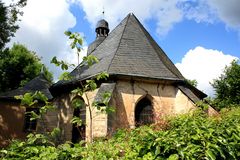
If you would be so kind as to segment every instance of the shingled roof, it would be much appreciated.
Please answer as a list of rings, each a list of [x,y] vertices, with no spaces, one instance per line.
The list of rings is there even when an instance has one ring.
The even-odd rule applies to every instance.
[[[196,103],[206,97],[207,97],[207,95],[201,91],[199,90],[195,87],[188,84],[184,85],[179,85],[178,88],[189,98],[192,102]]]
[[[113,31],[109,35],[105,40],[93,50],[90,54],[96,56],[100,61],[89,68],[85,66],[78,66],[71,72],[71,76],[73,76],[75,81],[87,79],[93,77],[102,72],[107,72],[111,76],[124,76],[133,77],[150,78],[157,79],[181,81],[185,79],[164,52],[153,39],[136,17],[132,13],[127,15]],[[70,83],[68,82],[60,81],[53,86]]]
[[[52,99],[53,98],[49,90],[49,88],[51,85],[51,84],[42,73],[41,74],[30,81],[24,86],[20,88],[13,90],[5,92],[0,94],[0,99],[14,99],[14,96],[21,95],[23,95],[28,92],[33,93],[37,91],[41,91],[48,99]]]

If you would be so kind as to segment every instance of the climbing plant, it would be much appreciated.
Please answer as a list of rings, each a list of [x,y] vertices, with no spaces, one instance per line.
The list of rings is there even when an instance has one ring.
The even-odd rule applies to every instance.
[[[97,87],[97,81],[101,80],[105,80],[108,78],[108,74],[104,72],[97,74],[94,78],[89,79],[85,81],[79,81],[79,87],[72,90],[71,93],[75,96],[85,97],[87,102],[84,102],[80,99],[73,99],[72,106],[77,109],[82,109],[80,108],[85,107],[88,109],[90,122],[89,121],[90,134],[89,141],[92,142],[93,138],[93,133],[92,128],[93,124],[93,109],[95,108],[101,112],[108,113],[115,111],[108,103],[111,97],[111,94],[107,92],[103,93],[101,101],[91,103],[88,96],[87,91],[94,91]],[[57,107],[53,105],[43,93],[39,91],[34,92],[36,93],[27,93],[23,95],[15,96],[15,98],[21,100],[21,105],[26,107],[35,108],[39,103],[43,104],[39,107],[39,111],[33,111],[25,114],[30,114],[31,116],[30,120],[40,119],[44,122],[44,116],[48,110],[56,109]],[[70,76],[70,73],[66,71],[70,68],[75,67],[75,65],[66,62],[62,60],[58,60],[57,57],[53,57],[51,61],[54,64],[59,67],[64,71],[58,79],[67,81],[70,80],[74,80],[74,77]],[[77,33],[73,33],[69,31],[64,32],[72,41],[70,45],[72,49],[75,49],[77,54],[78,58],[82,49],[83,38]],[[92,55],[84,56],[81,64],[79,60],[78,61],[77,74],[80,74],[79,66],[91,67],[93,64],[98,63],[98,58]],[[70,122],[78,126],[83,125],[82,119],[78,116],[74,116]],[[44,128],[46,129],[46,125],[48,125],[44,123]]]
[[[45,123],[44,116],[47,112],[48,111],[52,110],[56,108],[51,102],[49,102],[47,97],[40,91],[37,91],[33,93],[29,92],[22,95],[15,96],[15,99],[22,101],[20,105],[25,107],[28,108],[32,108],[36,109],[29,112],[25,112],[26,115],[30,115],[30,121],[39,120],[43,123],[42,124],[41,127],[46,131],[47,124]]]
[[[89,123],[89,130],[90,134],[89,141],[92,142],[93,138],[93,112],[94,108],[95,108],[101,112],[103,112],[107,114],[114,111],[113,107],[109,106],[109,104],[108,103],[111,97],[111,94],[107,92],[103,93],[101,101],[91,103],[89,97],[87,93],[89,91],[93,91],[98,88],[97,83],[97,81],[104,80],[106,80],[109,76],[107,73],[103,72],[90,79],[82,81],[80,79],[79,83],[79,87],[72,90],[71,93],[76,96],[84,97],[86,98],[86,102],[80,102],[83,100],[79,99],[75,99],[72,103],[73,107],[75,108],[79,108],[86,107],[88,110],[90,122]],[[79,33],[73,33],[70,31],[66,31],[65,34],[69,39],[71,41],[70,45],[71,49],[75,50],[75,52],[77,55],[78,59],[77,74],[80,75],[80,67],[85,67],[89,68],[90,67],[99,61],[97,57],[93,55],[88,55],[83,57],[81,64],[79,58],[82,50],[83,40]],[[74,77],[71,76],[69,72],[66,71],[70,67],[74,67],[75,65],[74,64],[70,64],[62,60],[58,60],[56,56],[52,58],[51,63],[55,64],[57,66],[61,67],[61,69],[65,71],[61,76],[60,75],[60,80],[74,80]],[[74,116],[71,121],[73,123],[78,126],[81,126],[83,122],[82,121],[80,117]]]

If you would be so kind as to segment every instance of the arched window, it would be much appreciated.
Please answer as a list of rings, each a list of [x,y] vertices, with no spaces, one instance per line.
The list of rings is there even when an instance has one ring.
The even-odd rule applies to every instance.
[[[135,126],[137,127],[143,125],[148,125],[153,123],[154,121],[154,116],[152,104],[150,100],[146,97],[142,99],[137,103],[135,110]]]
[[[83,125],[79,126],[75,124],[72,125],[72,141],[73,143],[77,143],[82,140],[85,140],[86,135],[85,131],[86,133],[86,108],[84,100],[80,97],[77,97],[72,100],[72,105],[74,109],[73,116],[74,117],[78,117],[82,120],[82,124]]]

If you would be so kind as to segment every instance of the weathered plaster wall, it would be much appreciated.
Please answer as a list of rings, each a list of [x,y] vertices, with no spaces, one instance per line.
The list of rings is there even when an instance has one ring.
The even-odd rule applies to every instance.
[[[150,83],[137,81],[131,82],[127,81],[119,80],[116,85],[112,98],[109,105],[115,106],[115,112],[109,115],[102,113],[95,108],[91,106],[92,114],[92,119],[93,137],[102,137],[112,133],[118,128],[135,128],[135,108],[137,104],[140,100],[146,96],[152,101],[155,117],[154,116],[155,121],[162,118],[166,116],[184,113],[196,108],[194,104],[183,92],[173,85],[160,83]],[[58,107],[58,114],[55,118],[54,124],[57,124],[62,130],[65,140],[71,141],[72,135],[72,125],[70,121],[72,118],[74,109],[71,105],[71,102],[75,95],[66,94],[57,98],[55,102]],[[91,125],[90,122],[90,113],[88,107],[86,109],[86,137],[88,141],[91,135],[90,132]],[[83,98],[86,104],[92,104],[97,93],[99,89],[95,89],[97,90],[91,92],[87,92],[87,98],[84,94]]]
[[[185,113],[196,108],[194,104],[183,92],[173,85],[161,83],[151,83],[136,81],[129,82],[131,81],[118,80],[110,102],[110,105],[115,107],[115,112],[108,115],[99,111],[91,106],[93,137],[103,137],[114,132],[118,128],[135,128],[135,107],[140,100],[146,96],[152,101],[155,117],[154,116],[155,121],[165,116]],[[37,128],[38,132],[52,131],[56,127],[61,128],[63,141],[71,141],[72,137],[72,123],[70,122],[73,116],[74,109],[70,102],[76,97],[71,94],[64,94],[54,99],[53,103],[57,106],[57,109],[52,111],[47,112],[43,119],[38,121]],[[0,145],[6,145],[8,139],[18,138],[23,139],[27,134],[23,132],[24,122],[24,118],[25,108],[19,106],[19,103],[9,102],[0,102]],[[99,89],[94,90],[96,91],[88,92],[82,97],[86,103],[91,105]],[[86,137],[88,141],[91,135],[90,132],[91,123],[90,125],[90,116],[89,107],[86,107]],[[17,121],[19,125],[15,125]]]
[[[207,114],[210,116],[214,116],[212,117],[219,116],[219,113],[209,105],[208,107]]]
[[[102,137],[107,135],[107,127],[108,129],[107,120],[108,118],[107,114],[103,113],[102,113],[94,107],[91,106],[90,107],[92,111],[92,133],[93,137]],[[88,141],[91,135],[90,130],[91,126],[90,125],[90,113],[88,107],[86,110],[86,135],[87,141]],[[87,97],[85,96],[83,96],[84,101],[87,102],[87,98],[88,96],[90,106],[91,105],[92,104],[96,95],[98,91],[98,89],[97,89],[92,92],[87,92]]]
[[[53,103],[55,104],[57,108],[55,112],[57,116],[50,118],[52,117],[47,117],[49,118],[49,122],[55,123],[57,128],[58,126],[61,130],[62,138],[64,141],[71,141],[72,137],[72,125],[70,121],[71,121],[73,114],[74,109],[71,106],[71,100],[69,94],[64,94],[55,99]],[[55,119],[55,122],[53,122],[54,120],[52,119]]]
[[[190,99],[183,94],[178,88],[172,85],[164,84],[153,83],[139,82],[135,82],[137,81],[131,83],[127,81],[118,81],[116,86],[115,93],[117,98],[115,99],[116,103],[116,125],[120,128],[124,128],[128,127],[133,128],[135,127],[135,107],[140,100],[147,95],[152,101],[153,106],[155,115],[155,121],[163,116],[173,115],[176,114],[185,113],[190,110],[195,108],[195,106]]]
[[[9,144],[9,140],[14,139],[23,139],[26,137],[26,133],[24,131],[24,123],[25,109],[24,107],[20,107],[19,103],[15,102],[9,102],[11,101],[5,102],[0,101],[0,148]]]
[[[174,113],[177,114],[181,114],[186,113],[196,108],[195,104],[180,90],[178,88],[175,101]]]
[[[54,128],[59,127],[60,127],[59,122],[60,122],[59,119],[60,119],[59,116],[59,109],[54,109],[52,110],[48,110],[46,114],[42,115],[42,118],[38,119],[37,124],[37,129],[36,129],[38,133],[42,133],[49,132],[53,131]]]
[[[74,109],[72,105],[71,106],[71,102],[75,96],[71,94],[66,94],[56,99],[55,98],[55,103],[58,107],[58,117],[57,121],[58,125],[62,130],[63,139],[68,140],[66,141],[71,141],[72,137],[72,123],[70,122],[73,116]],[[92,121],[92,133],[93,137],[102,137],[107,135],[108,127],[107,123],[108,121],[108,116],[104,113],[102,113],[95,108],[91,106],[98,91],[98,89],[95,90],[91,92],[88,92],[82,97],[84,100],[86,104],[90,104],[90,107],[92,111],[91,113]],[[91,128],[90,119],[90,114],[89,109],[90,108],[86,107],[86,140],[89,140],[91,134],[90,133],[90,126]]]

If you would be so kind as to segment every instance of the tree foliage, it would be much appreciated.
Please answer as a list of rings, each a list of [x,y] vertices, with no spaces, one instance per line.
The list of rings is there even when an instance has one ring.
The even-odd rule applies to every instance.
[[[12,48],[8,50],[5,50],[0,56],[0,92],[4,92],[3,91],[15,89],[21,86],[22,86],[32,79],[39,75],[42,69],[43,71],[50,81],[52,79],[52,75],[41,62],[39,57],[37,56],[35,52],[31,51],[30,51],[24,46],[20,44],[14,44]]]
[[[98,88],[97,81],[104,80],[106,80],[109,76],[107,73],[103,72],[101,73],[100,73],[94,77],[83,81],[79,81],[79,87],[71,91],[71,93],[75,96],[85,97],[86,101],[84,105],[82,105],[80,101],[73,100],[72,103],[73,107],[76,108],[86,107],[87,110],[88,108],[89,116],[89,124],[87,124],[89,127],[89,136],[90,134],[89,141],[92,142],[93,140],[93,114],[92,116],[94,108],[101,112],[108,113],[114,112],[114,109],[108,104],[111,97],[111,94],[106,92],[102,95],[102,99],[98,102],[96,102],[90,103],[90,100],[87,93],[89,91],[93,91]],[[78,57],[78,65],[80,66],[77,66],[76,70],[79,75],[81,74],[80,69],[80,67],[84,67],[88,68],[95,64],[99,62],[98,58],[96,56],[92,55],[84,56],[81,63],[80,63],[79,59],[80,53],[82,50],[83,39],[80,35],[79,33],[73,33],[70,31],[66,31],[65,34],[69,39],[71,43],[70,45],[71,49],[77,50],[76,51],[76,53]],[[62,70],[66,70],[70,67],[75,65],[71,64],[70,64],[62,60],[58,60],[57,57],[53,57],[51,61],[51,63],[55,64],[57,66],[61,67]],[[65,72],[60,76],[60,80],[74,80],[74,77],[71,76],[69,72]],[[71,122],[79,127],[79,126],[83,125],[81,118],[77,116],[74,116],[71,121]]]
[[[216,96],[215,101],[214,101],[219,109],[224,107],[228,107],[232,105],[236,105],[240,104],[240,65],[239,65],[237,60],[234,60],[229,67],[225,67],[225,69],[222,75],[217,79],[216,78],[212,84],[216,92]]]
[[[198,83],[197,80],[193,79],[194,80],[186,79],[186,83],[187,83],[195,87],[197,87]]]
[[[16,23],[18,20],[19,22],[19,16],[23,14],[24,13],[20,11],[20,8],[24,7],[26,4],[27,0],[19,0],[18,2],[10,4],[11,5],[7,6],[1,1],[0,2],[0,52],[2,51],[5,46],[6,43],[10,41],[10,38],[14,36],[14,34],[19,27]]]

